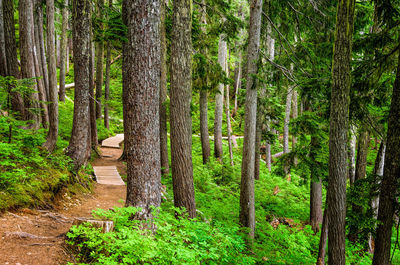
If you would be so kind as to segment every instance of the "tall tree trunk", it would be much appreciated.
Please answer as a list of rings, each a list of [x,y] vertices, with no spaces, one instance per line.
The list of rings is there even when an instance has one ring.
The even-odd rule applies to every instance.
[[[218,89],[215,96],[215,102],[214,125],[214,156],[221,162],[223,157],[222,140],[222,121],[223,111],[224,89],[224,84],[219,84]],[[222,69],[225,70],[226,61],[227,53],[227,44],[225,40],[223,35],[220,35],[218,49],[218,62]]]
[[[323,216],[322,228],[321,233],[319,244],[319,249],[318,254],[317,261],[316,265],[323,265],[325,264],[326,248],[328,238],[328,234],[329,220],[327,212],[327,206],[326,204]]]
[[[254,186],[254,160],[255,154],[254,150],[255,146],[256,121],[257,105],[257,82],[254,76],[258,73],[257,65],[259,54],[260,36],[261,22],[262,0],[251,0],[249,35],[249,41],[247,53],[247,80],[246,85],[245,118],[244,138],[241,174],[240,199],[240,224],[244,227],[248,227],[250,230],[249,235],[250,239],[254,239],[255,221],[255,209]]]
[[[259,181],[260,167],[260,161],[261,155],[260,151],[261,145],[262,132],[264,121],[264,106],[258,102],[262,101],[265,98],[266,94],[266,88],[264,87],[259,94],[260,94],[258,99],[257,110],[256,125],[255,146],[255,167],[254,172],[255,170],[254,178]]]
[[[352,185],[353,185],[355,181],[356,159],[356,133],[357,129],[356,126],[352,125],[350,128],[350,138],[348,150],[349,162],[349,166],[348,173],[351,186]]]
[[[44,39],[43,24],[43,9],[42,4],[44,3],[40,0],[37,0],[36,6],[36,10],[37,14],[35,23],[38,25],[38,38],[39,40],[38,53],[40,57],[40,66],[42,69],[41,71],[43,75],[43,79],[45,90],[45,97],[47,102],[49,99],[49,89],[48,70],[46,56]]]
[[[171,157],[174,200],[175,207],[185,207],[188,213],[190,218],[194,218],[196,214],[193,179],[192,148],[192,124],[190,112],[192,73],[191,55],[192,53],[191,28],[192,24],[192,0],[174,0],[173,5],[172,36],[171,51],[171,76],[170,103],[171,147]]]
[[[266,145],[266,164],[269,171],[270,172],[271,172],[272,166],[272,160],[271,149],[271,145],[269,141],[270,140],[267,140]],[[269,118],[266,125],[267,126],[267,130],[269,133],[270,129],[270,121]]]
[[[17,49],[15,33],[14,15],[14,11],[13,0],[3,0],[3,7],[4,27],[5,49],[6,56],[7,60],[7,74],[16,78],[21,78],[21,74],[19,70],[17,54]],[[21,95],[17,92],[11,92],[11,109],[21,117],[25,117],[24,108],[24,103]],[[11,90],[11,87],[8,89]]]
[[[160,74],[161,68],[160,25],[160,0],[139,0],[133,1],[123,0],[123,22],[127,27],[127,41],[123,47],[123,79],[124,129],[125,139],[130,138],[126,141],[127,169],[127,191],[126,206],[140,207],[142,210],[136,213],[135,217],[139,219],[148,219],[152,217],[151,208],[160,206],[161,196],[160,142],[159,111]]]
[[[369,135],[368,131],[364,130],[360,132],[358,145],[357,148],[357,155],[356,166],[355,177],[355,181],[365,178],[366,174],[367,163],[367,159],[369,143]]]
[[[310,222],[313,230],[316,234],[320,229],[320,225],[323,221],[322,210],[322,183],[321,178],[318,173],[318,171],[313,168],[311,169],[310,192]],[[316,160],[318,150],[317,148],[319,144],[317,137],[311,135],[311,140],[310,147],[311,145],[310,157],[312,160]]]
[[[108,102],[110,94],[110,79],[111,59],[111,41],[107,39],[106,48],[106,59],[105,88],[105,93],[104,112],[104,124],[105,128],[109,129],[109,107]],[[112,0],[109,0],[109,7],[111,10],[112,6]]]
[[[210,142],[209,138],[208,117],[208,95],[207,86],[208,78],[209,77],[205,76],[203,86],[200,90],[200,97],[199,101],[200,109],[200,134],[201,138],[202,152],[203,164],[205,164],[209,161],[210,153]],[[207,22],[206,19],[206,9],[205,0],[201,1],[204,4],[202,8],[201,15],[201,22],[203,25],[202,30],[203,34],[206,34],[206,30],[205,26]],[[201,52],[202,52],[203,56],[207,56],[207,49],[204,47]]]
[[[200,92],[200,133],[202,146],[202,150],[203,164],[205,164],[209,161],[210,153],[210,144],[208,126],[208,91],[205,89],[201,89]]]
[[[49,126],[50,124],[46,142],[44,145],[47,150],[51,152],[55,149],[58,136],[58,105],[57,82],[56,60],[55,51],[55,11],[54,0],[46,0],[47,29],[47,49],[48,53],[49,81]]]
[[[101,107],[102,97],[103,75],[103,61],[104,53],[103,30],[103,24],[102,19],[103,21],[104,0],[96,0],[97,2],[97,17],[98,31],[97,36],[98,34],[99,39],[96,44],[96,119],[100,119],[101,117]]]
[[[330,264],[341,265],[345,265],[345,228],[346,206],[346,196],[347,162],[347,139],[349,112],[349,94],[351,82],[351,68],[350,68],[354,19],[355,0],[345,0],[338,3],[334,49],[333,57],[332,78],[333,83],[331,97],[330,120],[329,149],[329,172],[327,198],[329,222],[328,241],[328,255]]]
[[[161,25],[160,29],[161,49],[161,66],[160,87],[159,108],[160,116],[159,114],[160,132],[160,138],[161,166],[161,170],[162,176],[167,176],[169,173],[168,143],[167,124],[167,68],[167,51],[166,28],[165,23],[166,13],[167,1],[161,0]]]
[[[292,119],[297,119],[298,115],[298,94],[296,90],[294,89],[293,88],[292,103]],[[292,139],[292,150],[294,150],[296,145],[297,140],[295,135],[293,132]],[[295,155],[293,163],[296,167],[298,162],[297,159],[297,158]]]
[[[89,73],[90,95],[90,102],[89,106],[90,110],[90,114],[91,142],[91,146],[93,150],[97,150],[96,149],[98,142],[97,124],[96,121],[96,113],[95,92],[95,45],[93,41],[93,32],[91,32],[90,52]]]
[[[379,200],[379,193],[380,189],[379,188],[381,184],[381,179],[383,175],[384,171],[384,163],[386,148],[386,144],[385,140],[382,140],[379,147],[378,153],[376,158],[373,172],[374,176],[374,182],[371,191],[371,196],[370,194],[371,199],[370,203],[372,211],[373,218],[376,220],[378,216]],[[373,254],[374,248],[374,238],[370,234],[369,241],[369,252]]]
[[[398,65],[396,77],[393,89],[391,106],[388,123],[387,142],[387,149],[385,159],[385,163],[380,195],[379,199],[378,226],[376,234],[375,250],[373,260],[373,265],[386,265],[390,264],[391,236],[392,234],[393,218],[395,210],[396,200],[396,192],[400,171],[400,99],[400,55],[398,58]]]
[[[34,23],[32,26],[32,30],[34,34],[32,37],[34,45],[33,48],[35,70],[35,74],[37,78],[37,88],[38,88],[41,111],[42,124],[44,128],[48,128],[49,120],[48,111],[48,107],[46,103],[45,103],[47,98],[46,95],[43,77],[41,63],[42,65],[40,53],[39,27],[44,26],[41,24],[37,24],[38,20],[37,19],[38,15],[37,10],[38,12],[37,5],[41,3],[34,1],[33,12],[34,19]]]
[[[33,5],[32,1],[28,0],[21,0],[19,4],[20,45],[21,70],[22,78],[32,78],[36,77],[34,62],[34,53],[33,46],[34,48],[33,38],[34,34],[33,29]],[[24,120],[32,120],[33,122],[29,127],[33,128],[38,129],[40,125],[40,117],[35,110],[39,108],[39,101],[38,92],[36,84],[32,86],[33,92],[28,94],[24,96],[25,114]]]
[[[291,103],[294,89],[292,87],[288,86],[288,88],[286,96],[286,105],[285,112],[284,125],[283,144],[283,152],[284,154],[289,153],[289,127],[290,117]]]
[[[240,49],[238,57],[238,61],[236,63],[236,67],[234,71],[234,109],[232,113],[232,117],[234,117],[237,115],[238,107],[238,98],[240,90],[241,85],[242,71],[242,53]]]
[[[5,48],[5,44],[4,27],[3,7],[3,0],[0,0],[0,75],[3,76],[7,76],[7,64]]]
[[[62,10],[62,23],[61,44],[60,64],[59,85],[59,100],[63,102],[65,102],[65,85],[66,65],[66,61],[68,60],[67,55],[68,46],[67,43],[68,39],[67,35],[68,21],[68,0],[64,0]]]
[[[91,11],[90,0],[73,0],[72,24],[73,22],[74,67],[75,73],[74,77],[75,87],[74,112],[73,125],[70,142],[66,153],[73,159],[76,171],[87,161],[90,148],[88,140],[90,136],[90,127],[89,122],[90,118],[89,105],[89,92],[90,88],[89,79],[89,68],[91,48],[90,41],[90,13]]]
[[[228,84],[226,87],[226,101],[225,99],[226,105],[226,112],[227,130],[228,144],[230,160],[230,163],[233,167],[234,163],[233,159],[232,140],[232,136],[231,138],[232,133],[230,115],[230,94],[229,96],[230,87]],[[226,70],[225,68],[228,78],[229,76],[229,67],[227,62],[226,65]]]

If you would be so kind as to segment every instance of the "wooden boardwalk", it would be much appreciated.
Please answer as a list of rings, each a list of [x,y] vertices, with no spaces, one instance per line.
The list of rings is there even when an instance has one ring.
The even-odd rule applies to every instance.
[[[120,144],[123,142],[124,138],[124,134],[117,134],[116,136],[108,138],[102,141],[102,147],[115,148],[120,148]]]
[[[93,168],[96,177],[96,181],[100,184],[111,185],[125,185],[125,184],[118,172],[116,166],[94,166]]]

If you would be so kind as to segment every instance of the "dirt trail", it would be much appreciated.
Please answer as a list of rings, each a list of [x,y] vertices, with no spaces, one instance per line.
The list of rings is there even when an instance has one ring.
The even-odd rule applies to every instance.
[[[97,208],[109,209],[115,206],[122,206],[120,201],[125,199],[126,187],[122,186],[101,185],[96,183],[92,194],[85,194],[72,198],[65,194],[63,194],[61,199],[55,203],[54,209],[46,211],[23,209],[19,211],[0,215],[0,264],[28,265],[52,265],[65,264],[68,262],[75,262],[74,257],[69,253],[64,244],[65,234],[69,229],[75,217],[90,217],[91,211]],[[122,153],[122,149],[101,148],[103,157],[92,162],[92,166],[103,166],[116,165],[120,174],[125,174],[125,167],[118,159]]]

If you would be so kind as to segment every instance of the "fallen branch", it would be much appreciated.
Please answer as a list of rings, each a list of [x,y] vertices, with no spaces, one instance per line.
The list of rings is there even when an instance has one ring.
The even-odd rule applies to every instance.
[[[38,239],[52,239],[55,237],[49,237],[39,236],[25,232],[6,232],[3,234],[7,237],[23,238]]]

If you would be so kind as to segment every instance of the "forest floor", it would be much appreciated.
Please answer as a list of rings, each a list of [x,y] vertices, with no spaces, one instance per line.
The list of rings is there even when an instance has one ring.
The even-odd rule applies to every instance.
[[[69,262],[75,263],[75,259],[73,255],[69,250],[65,242],[65,236],[71,226],[74,219],[80,217],[91,218],[91,212],[96,208],[106,209],[123,206],[126,190],[125,186],[107,185],[102,185],[95,183],[93,192],[89,194],[83,194],[71,197],[65,191],[57,197],[51,210],[39,210],[23,209],[12,212],[7,212],[0,216],[0,264],[28,265],[46,265],[65,264]],[[117,159],[122,155],[122,149],[101,148],[102,157],[97,159],[92,162],[92,166],[116,166],[120,174],[125,174],[125,165]]]

